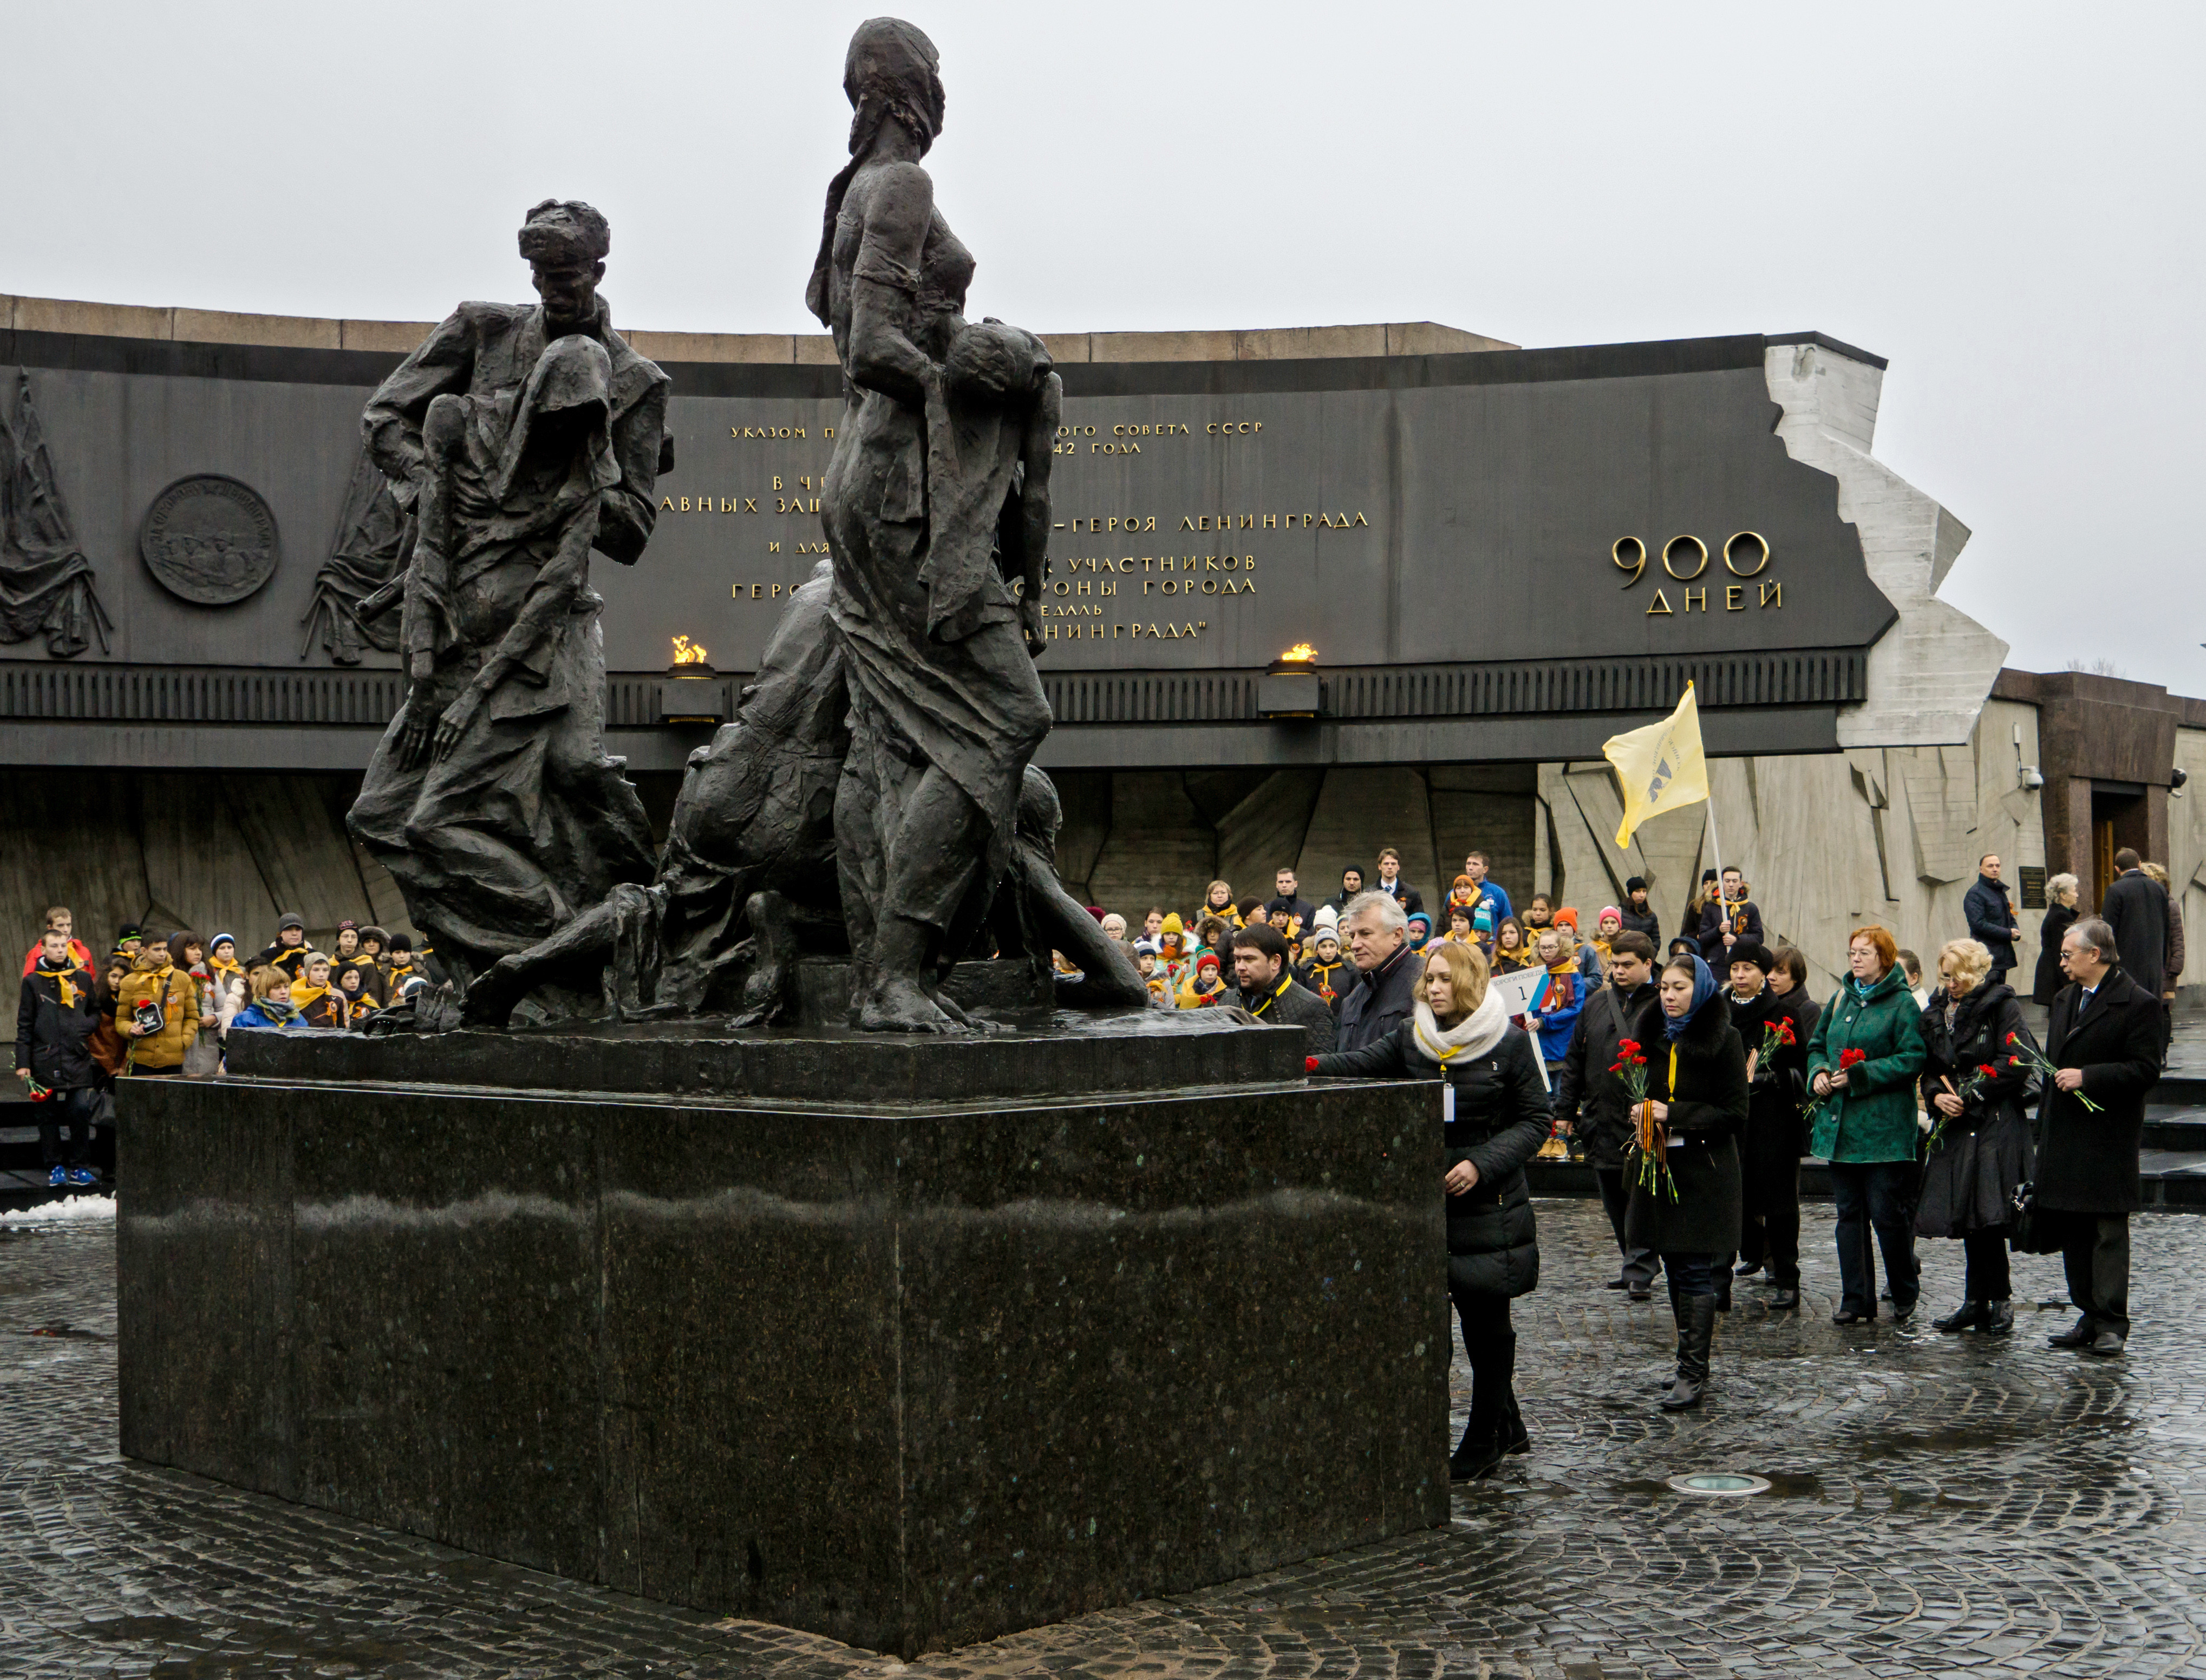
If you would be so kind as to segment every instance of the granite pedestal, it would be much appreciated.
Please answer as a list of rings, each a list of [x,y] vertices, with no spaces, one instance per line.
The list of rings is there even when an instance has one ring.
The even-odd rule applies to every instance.
[[[120,1352],[124,1452],[572,1577],[914,1656],[1142,1596],[1172,1593],[1446,1520],[1448,1355],[1437,1085],[1303,1082],[1298,1029],[1186,1025],[1136,1013],[1117,1025],[1061,1017],[1006,1038],[932,1044],[831,1035],[625,1030],[367,1040],[236,1034],[229,1079],[127,1082],[120,1106]],[[1107,1069],[1145,1066],[1155,1088],[1113,1087]],[[934,1059],[986,1089],[953,1101]],[[1023,1063],[1029,1095],[996,1090]]]

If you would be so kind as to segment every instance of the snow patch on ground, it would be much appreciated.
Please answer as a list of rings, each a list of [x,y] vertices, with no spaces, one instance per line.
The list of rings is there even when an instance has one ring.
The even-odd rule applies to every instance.
[[[19,1212],[0,1212],[0,1227],[16,1227],[92,1221],[111,1221],[116,1216],[116,1203],[113,1195],[79,1194]]]

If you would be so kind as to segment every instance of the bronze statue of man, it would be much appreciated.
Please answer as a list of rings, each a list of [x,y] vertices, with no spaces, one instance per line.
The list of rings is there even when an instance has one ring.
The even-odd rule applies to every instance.
[[[587,585],[590,551],[635,564],[652,533],[670,380],[615,332],[598,290],[611,241],[606,220],[587,204],[546,200],[530,211],[518,235],[541,302],[533,307],[465,302],[379,386],[362,416],[367,449],[409,515],[401,640],[409,680],[407,701],[376,750],[348,825],[395,876],[415,924],[462,986],[492,962],[546,938],[621,883],[649,881],[654,868],[648,826],[637,794],[603,749],[604,664],[597,593]]]
[[[829,612],[841,644],[852,732],[834,808],[835,848],[856,974],[856,1025],[868,1030],[957,1032],[973,1026],[939,989],[939,980],[971,944],[1010,861],[1023,775],[1052,719],[1034,667],[1049,521],[1048,481],[1062,387],[1040,340],[998,322],[968,323],[963,311],[975,261],[934,207],[932,182],[920,163],[942,128],[945,98],[933,45],[910,23],[875,18],[858,28],[845,58],[844,90],[854,109],[850,163],[831,182],[808,306],[832,331],[849,402],[826,478],[823,518],[834,569]]]

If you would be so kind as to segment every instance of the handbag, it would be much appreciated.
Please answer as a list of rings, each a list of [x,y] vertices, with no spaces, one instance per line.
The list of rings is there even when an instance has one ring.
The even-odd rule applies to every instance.
[[[2061,1248],[2058,1218],[2036,1208],[2032,1182],[2025,1181],[2018,1184],[2011,1199],[2007,1234],[2010,1248],[2017,1252],[2038,1254],[2058,1253]]]

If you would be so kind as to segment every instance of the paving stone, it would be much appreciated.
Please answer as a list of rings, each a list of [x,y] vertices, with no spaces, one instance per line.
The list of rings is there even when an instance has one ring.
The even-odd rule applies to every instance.
[[[1927,1322],[1959,1293],[1959,1245],[1925,1243],[1926,1310],[1912,1327],[1842,1330],[1827,1323],[1836,1285],[1828,1209],[1807,1209],[1808,1298],[1800,1314],[1772,1314],[1750,1282],[1720,1329],[1713,1396],[1700,1412],[1665,1417],[1654,1406],[1673,1334],[1661,1307],[1634,1307],[1600,1288],[1614,1261],[1597,1205],[1541,1202],[1542,1289],[1517,1305],[1520,1393],[1535,1452],[1456,1497],[1452,1527],[904,1665],[823,1639],[623,1597],[120,1458],[116,1451],[113,1238],[98,1224],[0,1232],[0,1671],[27,1676],[621,1677],[883,1677],[941,1680],[1052,1674],[1072,1680],[1515,1677],[1530,1680],[1762,1680],[1762,1677],[2206,1677],[2206,1342],[2195,1329],[2206,1218],[2149,1214],[2134,1222],[2133,1336],[2126,1358],[2106,1362],[2043,1347],[2068,1314],[2024,1307],[2012,1339],[1938,1336]],[[1759,1498],[1690,1498],[1664,1485],[1679,1471],[1749,1469],[1776,1483]],[[2016,1260],[2018,1302],[2060,1293],[2058,1259]],[[1468,1372],[1458,1353],[1458,1421],[1468,1400]]]

